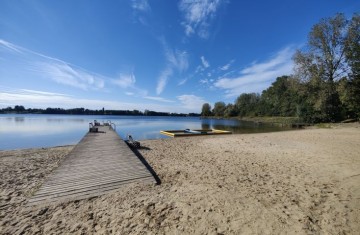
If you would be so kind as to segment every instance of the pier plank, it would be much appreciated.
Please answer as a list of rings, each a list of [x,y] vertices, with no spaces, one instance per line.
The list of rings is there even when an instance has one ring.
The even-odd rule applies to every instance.
[[[101,195],[120,188],[129,183],[156,183],[154,176],[120,137],[110,126],[98,126],[98,132],[88,132],[83,138],[65,158],[58,168],[54,170],[44,183],[32,197],[28,201],[29,206],[44,203],[61,202],[69,200],[78,200]]]

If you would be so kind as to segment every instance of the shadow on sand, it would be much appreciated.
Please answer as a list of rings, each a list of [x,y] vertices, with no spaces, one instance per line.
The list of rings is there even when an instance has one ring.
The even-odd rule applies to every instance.
[[[151,150],[150,148],[143,146],[139,146],[141,147],[136,148],[132,145],[127,142],[126,142],[130,148],[135,154],[139,159],[142,162],[152,175],[156,181],[156,184],[159,185],[161,184],[161,180],[158,176],[154,170],[141,154],[138,150],[138,149],[147,150]]]

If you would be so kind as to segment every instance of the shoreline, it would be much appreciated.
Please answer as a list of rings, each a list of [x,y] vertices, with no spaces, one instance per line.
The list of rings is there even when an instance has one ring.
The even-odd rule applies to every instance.
[[[250,135],[255,134],[253,135],[272,133],[282,132],[297,131],[301,131],[311,129],[328,129],[341,128],[346,127],[344,128],[355,127],[360,126],[360,122],[355,122],[353,123],[325,123],[321,125],[313,126],[307,126],[300,128],[296,128],[294,127],[289,129],[285,129],[280,131],[258,132],[233,133],[230,135]],[[5,149],[0,149],[0,152],[9,151],[23,151],[28,150],[47,149],[65,147],[73,147],[77,145],[77,143],[73,144],[57,145],[54,146],[36,147],[25,148]],[[168,137],[164,138],[156,139],[151,139],[139,140],[140,142],[147,141],[157,141],[163,139],[172,139],[172,137]],[[280,123],[263,122],[269,124],[273,124],[275,125]],[[205,135],[200,137],[211,137]],[[182,137],[176,137],[179,138],[184,138]],[[252,122],[256,122],[254,121],[249,121]],[[243,119],[239,119],[237,120],[241,120]],[[246,121],[248,120],[243,120]]]
[[[313,128],[302,130],[249,134],[237,134],[222,136],[187,137],[170,139],[146,140],[141,141],[143,148],[138,150],[162,180],[161,186],[136,184],[126,186],[121,189],[96,198],[25,208],[26,200],[46,178],[61,162],[74,145],[48,148],[7,150],[0,151],[0,169],[2,173],[0,199],[0,229],[4,234],[65,233],[107,234],[114,233],[128,234],[149,233],[166,234],[170,233],[249,234],[280,234],[338,233],[355,234],[360,230],[360,178],[359,174],[360,164],[360,125],[356,124],[340,125],[322,129]]]

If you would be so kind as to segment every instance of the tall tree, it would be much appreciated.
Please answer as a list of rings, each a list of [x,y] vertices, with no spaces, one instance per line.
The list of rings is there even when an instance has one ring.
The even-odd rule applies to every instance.
[[[267,107],[267,110],[260,110],[265,114],[273,116],[296,116],[297,107],[300,102],[298,93],[299,85],[297,80],[289,76],[281,76],[276,79],[269,88],[263,91],[261,98],[262,103]]]
[[[255,93],[243,93],[236,99],[235,104],[236,110],[238,114],[240,117],[247,116],[256,116],[257,114],[257,107],[260,100],[260,95]]]
[[[202,107],[201,117],[202,116],[211,116],[211,108],[210,104],[206,103],[204,103]]]
[[[228,104],[225,109],[224,114],[225,117],[233,117],[237,115],[236,109],[234,105],[232,104]]]
[[[297,51],[294,57],[297,75],[306,80],[311,84],[317,85],[313,87],[315,90],[319,90],[316,98],[312,101],[315,113],[320,113],[322,121],[338,121],[341,117],[341,104],[338,93],[337,93],[334,81],[339,79],[345,75],[348,67],[345,58],[345,43],[348,39],[348,30],[347,30],[349,23],[343,14],[338,14],[334,16],[335,17],[323,19],[313,27],[309,35],[307,49],[303,51]]]
[[[214,105],[213,114],[218,117],[224,116],[224,111],[225,113],[226,106],[224,102],[216,102]]]
[[[345,51],[346,59],[351,70],[349,77],[350,78],[349,85],[348,107],[350,112],[354,115],[354,117],[360,118],[360,15],[355,13],[349,24],[348,35],[347,39],[345,42]]]
[[[14,108],[15,111],[18,112],[24,112],[25,110],[24,106],[20,105],[16,105]]]

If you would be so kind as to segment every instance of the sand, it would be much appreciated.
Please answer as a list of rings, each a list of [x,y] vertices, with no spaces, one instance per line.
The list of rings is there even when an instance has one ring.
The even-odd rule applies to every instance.
[[[154,140],[140,141],[144,148],[139,151],[153,168],[162,181],[162,185],[151,185],[133,184],[99,197],[64,203],[31,207],[26,207],[27,200],[72,148],[72,146],[43,149],[0,151],[0,234],[196,234],[359,234],[360,228],[360,124],[354,124],[334,126],[329,129],[313,129],[271,133]]]

